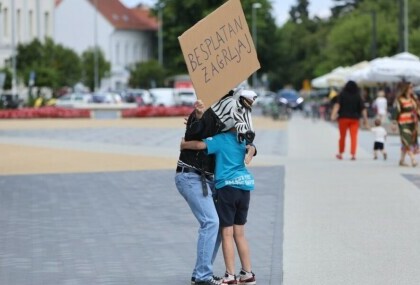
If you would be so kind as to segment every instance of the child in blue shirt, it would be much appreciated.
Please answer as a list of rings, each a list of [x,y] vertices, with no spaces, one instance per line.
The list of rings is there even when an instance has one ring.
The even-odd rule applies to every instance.
[[[256,284],[255,275],[251,270],[251,264],[248,243],[244,234],[244,226],[247,220],[250,198],[250,193],[254,188],[254,178],[245,166],[245,163],[249,163],[252,157],[246,154],[247,147],[245,141],[238,142],[235,127],[229,131],[207,138],[202,141],[181,141],[181,149],[185,149],[202,150],[207,149],[207,154],[214,154],[216,158],[215,177],[215,187],[217,190],[217,198],[216,207],[219,217],[222,236],[222,248],[226,268],[226,272],[221,284],[243,284],[249,285]],[[239,280],[236,280],[235,269],[235,257],[233,241],[235,242],[241,262],[242,268],[240,272]]]

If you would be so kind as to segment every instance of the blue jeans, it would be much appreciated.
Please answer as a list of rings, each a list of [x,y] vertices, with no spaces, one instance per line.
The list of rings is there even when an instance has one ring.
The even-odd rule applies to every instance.
[[[198,281],[205,281],[209,279],[213,276],[213,263],[220,245],[221,239],[219,233],[219,220],[212,195],[214,187],[214,182],[207,180],[208,195],[204,197],[202,189],[201,178],[198,174],[192,173],[176,173],[175,178],[176,186],[179,192],[184,198],[190,207],[192,212],[200,225],[197,246],[197,254],[196,263],[192,275]]]

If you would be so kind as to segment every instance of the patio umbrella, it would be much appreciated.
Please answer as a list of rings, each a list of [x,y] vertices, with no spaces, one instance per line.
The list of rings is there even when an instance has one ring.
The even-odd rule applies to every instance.
[[[351,72],[347,75],[347,80],[351,80],[356,82],[359,86],[371,86],[376,85],[376,82],[372,81],[370,81],[368,77],[370,72],[371,66],[371,64],[383,58],[378,58],[369,62],[367,61],[363,61],[350,67],[351,68]]]
[[[316,78],[311,81],[311,83],[312,87],[317,88],[341,87],[345,84],[347,80],[347,76],[349,72],[349,67],[337,67],[329,73],[326,74]]]
[[[365,80],[371,82],[386,82],[391,83],[404,81],[408,81],[414,83],[420,83],[420,62],[419,57],[416,56],[407,52],[404,52],[391,57],[379,58],[372,61],[369,65]]]

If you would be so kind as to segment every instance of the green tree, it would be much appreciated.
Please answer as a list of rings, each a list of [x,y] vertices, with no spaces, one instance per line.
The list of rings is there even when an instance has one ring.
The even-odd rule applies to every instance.
[[[362,0],[334,0],[335,4],[331,9],[332,15],[333,18],[337,18],[342,16],[352,11],[356,8],[357,8],[360,3],[364,1]]]
[[[47,64],[57,72],[57,82],[59,87],[66,86],[72,86],[81,80],[82,73],[82,69],[81,62],[80,58],[76,52],[59,44],[54,44],[53,40],[47,40],[44,45],[45,47],[45,52],[47,56]]]
[[[91,48],[82,53],[81,59],[82,61],[83,76],[83,80],[84,84],[90,88],[90,90],[94,90],[95,84],[95,48]],[[106,60],[102,51],[99,47],[96,51],[97,59],[98,83],[100,83],[101,79],[107,75],[110,71],[110,63]]]
[[[180,35],[223,4],[225,0],[210,0],[206,1],[186,0],[182,1],[160,0],[157,6],[161,5],[164,7],[162,11],[163,23],[163,33],[164,43],[163,47],[164,53],[164,66],[167,70],[168,75],[183,74],[188,72],[185,63],[180,47],[178,39]],[[257,51],[261,65],[261,70],[257,71],[261,74],[267,72],[270,68],[275,66],[278,58],[277,51],[272,48],[276,41],[275,35],[276,33],[276,25],[271,13],[272,7],[269,0],[260,0],[261,8],[256,10],[257,16],[257,20],[256,24],[258,33]],[[256,2],[252,0],[243,0],[241,2],[250,30],[252,23],[252,4]],[[154,11],[157,16],[157,10]]]
[[[4,90],[8,90],[12,88],[12,73],[10,69],[10,68],[5,67],[0,69],[0,73],[4,73],[5,75],[5,80],[3,88]]]
[[[297,5],[291,7],[289,14],[291,18],[291,21],[295,23],[299,23],[308,19],[309,18],[309,14],[308,10],[309,2],[308,0],[298,0],[298,1]]]
[[[29,75],[32,71],[36,74],[35,86],[42,87],[49,87],[55,89],[62,86],[71,86],[81,79],[81,71],[80,60],[77,54],[73,51],[60,45],[55,44],[52,39],[47,38],[43,44],[37,39],[27,44],[19,44],[17,48],[17,57],[16,55],[18,76],[22,78],[26,84],[29,80]]]
[[[152,60],[147,62],[136,63],[133,69],[132,67],[129,81],[129,85],[134,88],[142,88],[146,89],[158,86],[163,86],[164,81],[165,77],[165,71],[156,60]]]
[[[372,59],[374,38],[376,38],[376,57],[391,56],[399,51],[398,43],[399,35],[398,29],[399,1],[381,0],[372,1],[354,0],[335,1],[336,5],[333,9],[333,15],[328,19],[308,18],[300,17],[299,9],[305,8],[304,1],[296,0],[296,4],[291,10],[291,19],[276,32],[278,41],[274,46],[276,50],[280,50],[279,56],[280,66],[270,71],[271,87],[275,89],[291,83],[298,89],[303,79],[310,79],[329,72],[336,67],[353,65],[361,61]],[[416,11],[420,10],[420,2],[416,0],[409,0],[409,51],[420,56],[420,16]],[[373,10],[376,14],[375,37],[373,31]]]

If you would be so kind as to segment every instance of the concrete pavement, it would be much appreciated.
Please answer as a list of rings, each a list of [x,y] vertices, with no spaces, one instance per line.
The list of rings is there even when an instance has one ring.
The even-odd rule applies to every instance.
[[[338,146],[338,130],[333,124],[322,122],[315,123],[295,116],[288,126],[288,152],[285,164],[285,171],[284,254],[284,285],[321,285],[368,284],[411,285],[420,284],[420,271],[417,267],[420,263],[420,211],[419,168],[402,168],[398,166],[399,152],[399,136],[390,136],[386,144],[389,154],[388,161],[372,160],[372,135],[367,131],[360,131],[360,142],[356,161],[349,161],[349,154],[341,161],[334,159]]]

